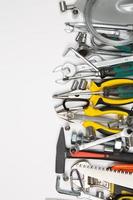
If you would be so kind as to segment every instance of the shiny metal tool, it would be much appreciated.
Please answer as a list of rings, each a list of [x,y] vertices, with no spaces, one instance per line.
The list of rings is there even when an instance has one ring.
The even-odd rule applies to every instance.
[[[91,177],[111,183],[125,187],[133,189],[133,172],[132,174],[128,173],[123,173],[115,171],[109,170],[105,169],[107,168],[100,169],[102,168],[96,167],[84,168],[83,170],[83,167],[81,172],[80,167],[76,166],[78,167],[75,167],[79,172],[80,173],[86,177],[86,182],[89,176],[90,177]]]
[[[107,24],[97,23],[93,23],[93,27],[98,29],[99,31],[100,29],[102,34],[102,31],[112,31],[112,35],[114,34],[116,36],[120,35],[120,31],[133,31],[133,25],[117,25],[113,24],[115,25]],[[87,32],[87,28],[86,23],[82,22],[65,22],[66,28],[68,29],[65,29],[71,32],[75,30],[75,29],[79,29],[78,30]],[[110,33],[111,35],[111,32],[107,32]]]
[[[90,79],[97,79],[109,77],[120,78],[131,76],[133,76],[132,71],[133,73],[133,56],[129,56],[129,57],[118,58],[109,60],[105,60],[92,63],[95,65],[99,71],[100,72],[95,71],[87,64],[82,64],[76,65],[69,62],[57,67],[53,70],[54,74],[55,72],[59,72],[62,74],[62,78],[56,80],[56,83],[61,84],[66,83],[71,80],[79,79],[83,78]]]
[[[126,137],[131,137],[132,133],[132,132],[128,130],[130,129],[123,129],[121,132],[113,135],[109,136],[93,141],[92,141],[88,143],[74,146],[71,148],[73,152],[74,151],[81,151],[87,149],[91,147],[93,147],[97,145],[104,144],[111,141],[115,140],[119,138]]]

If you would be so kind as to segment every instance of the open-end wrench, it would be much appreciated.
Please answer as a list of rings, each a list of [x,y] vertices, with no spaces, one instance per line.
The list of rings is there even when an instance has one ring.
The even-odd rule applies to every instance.
[[[68,81],[77,79],[86,78],[97,79],[101,78],[100,73],[95,71],[87,64],[83,64],[75,65],[71,63],[68,62],[61,66],[56,67],[53,72],[61,72],[62,74],[62,78],[57,80],[56,79],[56,83],[62,84]],[[118,68],[124,70],[126,77],[126,72],[130,71],[129,72],[130,76],[132,75],[131,69],[132,71],[133,56],[129,56],[127,57],[119,58],[108,60],[106,60],[94,62],[95,66],[100,70],[100,67],[108,67],[115,66],[112,68],[116,69],[116,67],[120,64],[122,65]],[[91,60],[90,62],[92,62]],[[119,74],[120,76],[120,73]]]
[[[132,131],[131,130],[126,128],[127,129],[122,129],[124,130],[119,133],[109,136],[102,138],[92,142],[80,145],[76,145],[71,148],[71,151],[81,151],[97,145],[98,145],[109,142],[113,140],[115,140],[122,137],[130,137],[132,135]]]
[[[92,69],[95,71],[100,73],[99,70],[94,63],[92,63],[87,59],[80,54],[79,52],[74,49],[74,48],[71,47],[67,49],[63,56],[65,56],[71,51],[72,52],[83,61]],[[126,57],[128,56],[132,56],[132,54],[130,55],[127,54]]]

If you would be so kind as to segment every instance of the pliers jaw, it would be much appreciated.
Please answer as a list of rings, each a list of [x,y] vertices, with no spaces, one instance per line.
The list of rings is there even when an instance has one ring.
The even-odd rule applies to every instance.
[[[86,90],[78,90],[74,91],[71,91],[63,93],[53,95],[53,98],[56,99],[77,99],[77,100],[82,98],[83,99],[87,99],[91,97],[92,95],[91,96],[92,93]],[[95,94],[99,94],[99,92],[95,92]]]
[[[73,124],[74,120],[74,112],[68,111],[70,110],[65,110],[62,104],[60,105],[55,107],[55,111],[56,111],[58,117],[69,122],[72,122]]]
[[[67,92],[56,94],[55,93],[52,97],[55,99],[63,99],[70,98],[71,94],[73,91],[65,91]]]

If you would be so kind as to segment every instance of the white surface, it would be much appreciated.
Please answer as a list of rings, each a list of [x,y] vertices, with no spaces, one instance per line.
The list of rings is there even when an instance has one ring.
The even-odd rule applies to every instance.
[[[58,1],[48,0],[7,0],[3,1],[1,0],[0,3],[0,199],[5,200],[38,200],[56,194],[55,189],[54,165],[56,140],[58,136],[59,124],[53,108],[54,103],[51,97],[56,87],[52,78],[52,69],[63,61],[62,54],[67,43],[67,40],[70,36],[65,33],[63,29],[63,19],[60,15],[58,7]]]
[[[54,83],[55,76],[52,74],[52,70],[57,66],[63,64],[65,60],[62,55],[67,46],[71,46],[71,40],[74,47],[74,34],[66,34],[63,29],[66,14],[60,14],[58,4],[58,0],[17,0],[6,0],[4,1],[0,0],[0,199],[5,200],[43,200],[47,197],[53,197],[68,198],[67,196],[59,195],[55,190],[55,183],[56,179],[55,172],[55,149],[61,123],[57,117],[53,108],[56,103],[57,102],[52,100],[52,94],[59,90],[63,90],[64,86],[59,86]],[[66,20],[70,19],[70,13],[68,13],[69,17]]]

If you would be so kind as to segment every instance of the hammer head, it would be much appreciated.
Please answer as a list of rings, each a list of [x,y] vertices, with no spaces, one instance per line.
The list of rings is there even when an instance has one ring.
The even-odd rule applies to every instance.
[[[63,126],[60,131],[60,132],[56,148],[56,163],[55,172],[59,174],[63,174],[65,171],[65,165],[66,153],[66,149],[65,138]]]

